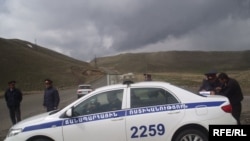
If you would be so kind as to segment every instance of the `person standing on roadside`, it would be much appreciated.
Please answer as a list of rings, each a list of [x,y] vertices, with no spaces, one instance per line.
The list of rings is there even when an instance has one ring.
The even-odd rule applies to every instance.
[[[243,100],[243,96],[241,88],[237,80],[234,79],[229,77],[228,76],[227,74],[222,72],[218,75],[218,79],[222,85],[221,91],[217,94],[226,96],[229,100],[232,106],[232,113],[233,117],[237,120],[237,124],[240,125],[240,119],[242,108],[241,101]]]
[[[43,106],[47,109],[47,112],[54,110],[56,110],[58,107],[60,100],[59,94],[57,89],[53,87],[53,81],[49,79],[45,79],[44,81],[45,85],[44,96]]]
[[[20,121],[21,121],[21,112],[20,107],[22,99],[22,93],[19,89],[15,87],[16,81],[13,80],[13,81],[8,82],[8,84],[9,88],[5,91],[5,96],[4,94],[6,102],[6,103],[9,110],[10,117],[13,125]]]

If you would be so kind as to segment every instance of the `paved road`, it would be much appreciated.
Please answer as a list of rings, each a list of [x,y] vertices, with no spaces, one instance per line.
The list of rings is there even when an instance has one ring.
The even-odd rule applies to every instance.
[[[22,118],[26,118],[36,114],[42,113],[46,111],[43,107],[42,105],[43,97],[43,93],[41,92],[37,92],[37,93],[30,95],[24,95],[21,108],[22,112]],[[11,122],[9,118],[8,110],[5,103],[4,99],[0,99],[0,140],[4,140],[3,139],[6,135],[8,130],[11,126]],[[76,89],[70,89],[66,90],[59,90],[61,100],[60,103],[59,108],[63,108],[64,107],[75,100],[76,100]],[[250,96],[245,96],[245,97],[242,103],[243,109],[242,114],[243,112],[242,116],[241,121],[242,119],[242,124],[250,124]]]

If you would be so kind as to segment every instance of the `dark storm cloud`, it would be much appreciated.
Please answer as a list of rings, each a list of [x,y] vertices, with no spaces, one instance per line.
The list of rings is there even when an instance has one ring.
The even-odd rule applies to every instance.
[[[1,27],[0,32],[2,37],[11,38],[17,38],[33,42],[35,40],[38,44],[76,58],[87,61],[92,59],[96,56],[98,57],[117,54],[124,52],[138,52],[155,51],[178,50],[244,50],[249,49],[250,42],[248,38],[250,35],[250,0],[75,0],[71,1],[63,0],[55,0],[51,1],[47,0],[7,0],[2,0],[0,3],[0,13]]]
[[[218,0],[201,1],[197,3],[188,1],[183,1],[173,0],[171,1],[163,1],[155,3],[152,3],[148,5],[144,5],[145,7],[130,17],[123,24],[119,24],[123,27],[121,27],[127,34],[126,38],[113,45],[119,47],[119,50],[125,50],[129,48],[143,47],[144,45],[151,44],[164,40],[170,35],[176,37],[184,35],[203,26],[210,26],[211,24],[215,24],[221,21],[227,19],[230,15],[234,19],[241,18],[245,17],[244,12],[248,7],[244,9],[239,1],[232,1],[224,0],[216,1]]]

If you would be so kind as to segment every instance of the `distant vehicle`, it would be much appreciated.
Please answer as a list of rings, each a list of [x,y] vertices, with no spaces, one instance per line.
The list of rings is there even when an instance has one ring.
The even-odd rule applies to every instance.
[[[82,85],[78,85],[77,94],[77,98],[79,98],[83,96],[88,94],[93,91],[93,90],[90,84],[80,84]]]
[[[165,82],[146,81],[135,83],[128,81],[123,84],[110,85],[98,88],[85,96],[77,100],[60,110],[41,114],[24,120],[11,127],[7,136],[4,141],[77,141],[81,140],[92,141],[99,141],[103,140],[108,141],[170,141],[208,141],[209,125],[235,125],[237,124],[231,113],[231,105],[226,97],[218,95],[203,96],[198,94],[193,93]]]

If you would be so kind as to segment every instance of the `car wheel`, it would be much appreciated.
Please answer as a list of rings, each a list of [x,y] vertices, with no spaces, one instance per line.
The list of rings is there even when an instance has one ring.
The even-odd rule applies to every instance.
[[[182,131],[176,136],[176,138],[172,141],[208,141],[208,134],[196,129],[187,129]]]
[[[27,141],[55,141],[46,137],[34,137],[36,138],[32,138]]]

